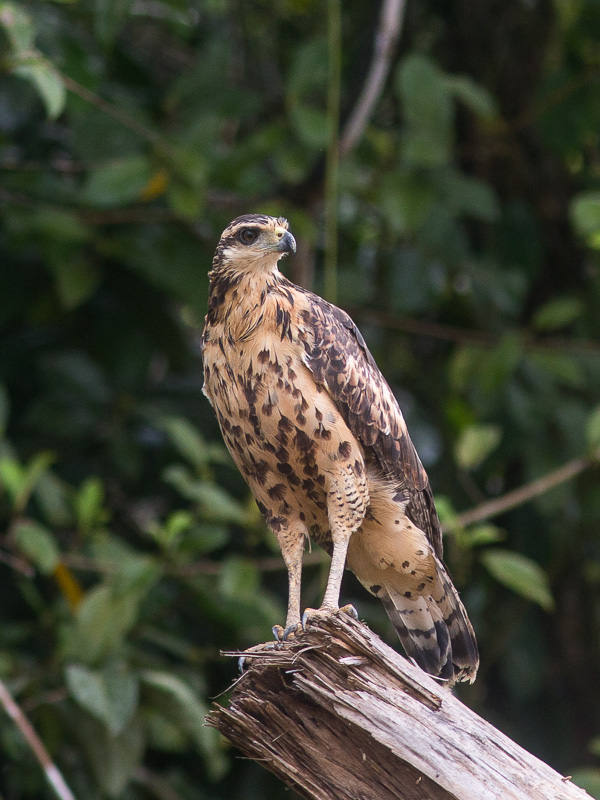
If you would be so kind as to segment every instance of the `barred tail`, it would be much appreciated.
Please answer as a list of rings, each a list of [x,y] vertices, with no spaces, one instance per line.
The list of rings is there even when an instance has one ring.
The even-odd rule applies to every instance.
[[[478,650],[474,632],[463,605],[443,565],[437,562],[438,572],[430,595],[418,595],[396,590],[393,586],[384,585],[378,594],[408,656],[412,659],[425,671],[453,684],[458,681],[473,681],[476,676],[479,660]]]

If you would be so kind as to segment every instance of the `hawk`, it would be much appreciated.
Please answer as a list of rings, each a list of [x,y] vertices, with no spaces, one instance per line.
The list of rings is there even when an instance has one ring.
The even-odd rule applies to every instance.
[[[285,629],[274,626],[281,640],[301,628],[300,596],[302,559],[306,538],[314,540],[332,556],[323,602],[318,610],[308,609],[304,617],[338,611],[342,574],[346,564],[370,593],[381,599],[407,654],[424,670],[447,681],[474,680],[478,665],[478,651],[471,623],[443,563],[441,530],[428,478],[410,438],[399,405],[354,323],[345,312],[286,279],[278,270],[278,260],[297,249],[286,219],[260,215],[243,215],[232,221],[222,234],[212,262],[208,308],[202,339],[205,393],[214,408],[227,447],[248,484],[266,522],[278,541],[288,573],[289,591]]]

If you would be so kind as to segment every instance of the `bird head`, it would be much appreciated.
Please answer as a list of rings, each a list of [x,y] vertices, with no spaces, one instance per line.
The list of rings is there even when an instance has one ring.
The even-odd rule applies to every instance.
[[[287,219],[255,214],[241,216],[233,220],[224,231],[217,247],[213,261],[213,270],[240,271],[274,271],[280,258],[296,251],[296,241],[288,229]]]

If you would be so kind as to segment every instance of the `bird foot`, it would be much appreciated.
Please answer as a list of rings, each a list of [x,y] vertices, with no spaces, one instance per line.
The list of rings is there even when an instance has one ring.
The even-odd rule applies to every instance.
[[[244,672],[253,658],[258,658],[266,650],[280,650],[286,642],[291,642],[307,628],[311,620],[328,617],[340,613],[345,613],[358,621],[358,614],[353,605],[349,604],[340,608],[334,607],[322,607],[318,609],[306,608],[301,621],[288,625],[284,628],[277,624],[272,627],[275,642],[262,643],[249,648],[238,658],[238,668],[240,673]]]
[[[304,613],[302,619],[302,629],[305,631],[311,620],[327,618],[327,617],[335,615],[341,612],[347,614],[356,620],[358,620],[358,614],[355,608],[350,603],[340,608],[322,607],[318,609],[307,608]]]
[[[272,629],[273,635],[278,643],[282,643],[295,638],[295,636],[303,630],[300,620],[298,623],[291,624],[284,628],[280,625],[274,625]]]
[[[275,631],[275,627],[282,627],[280,626],[274,626],[274,633],[277,641],[257,644],[247,649],[238,659],[238,669],[240,673],[243,673],[249,666],[253,658],[258,658],[263,654],[265,650],[277,650],[281,648],[282,644],[282,640],[277,638]]]
[[[272,630],[275,641],[255,645],[247,649],[244,654],[239,657],[238,662],[238,669],[240,673],[244,672],[252,658],[259,657],[266,650],[277,650],[282,648],[283,644],[294,639],[296,634],[300,633],[303,629],[302,624],[299,622],[295,624],[289,625],[285,628],[277,624],[272,627]],[[257,654],[254,657],[253,652]]]

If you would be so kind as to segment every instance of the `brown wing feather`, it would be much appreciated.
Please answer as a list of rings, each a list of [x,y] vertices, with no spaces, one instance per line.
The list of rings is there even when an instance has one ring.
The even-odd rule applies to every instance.
[[[412,522],[426,533],[438,558],[442,556],[441,529],[427,475],[409,435],[403,416],[396,400],[357,327],[346,313],[315,295],[306,292],[309,307],[302,312],[305,329],[313,334],[305,339],[305,362],[317,381],[325,387],[339,409],[347,425],[366,450],[374,455],[384,473],[393,479],[408,501],[405,512]]]

